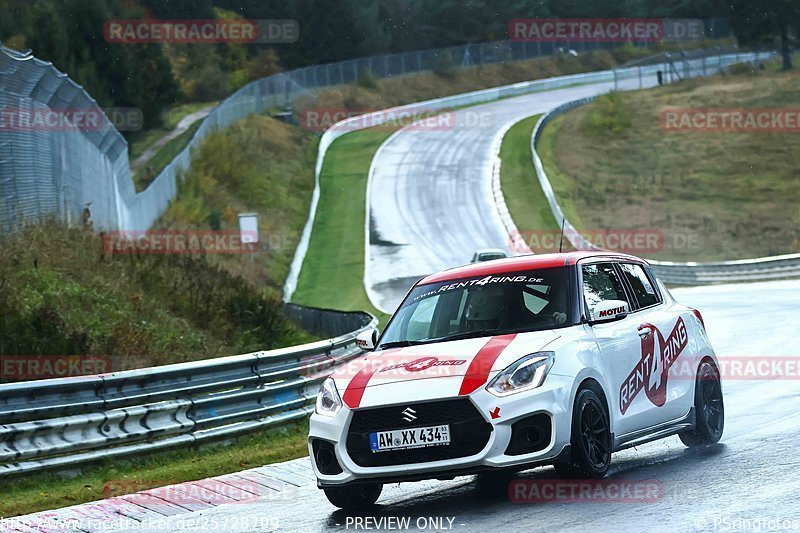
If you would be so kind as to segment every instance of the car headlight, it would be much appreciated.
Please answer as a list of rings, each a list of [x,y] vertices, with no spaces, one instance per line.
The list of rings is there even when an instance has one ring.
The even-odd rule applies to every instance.
[[[342,401],[334,382],[333,378],[329,377],[322,384],[316,400],[315,413],[326,416],[333,416],[342,408]]]
[[[487,385],[486,390],[497,396],[504,396],[536,388],[542,385],[554,361],[554,352],[539,352],[523,357],[502,371]]]

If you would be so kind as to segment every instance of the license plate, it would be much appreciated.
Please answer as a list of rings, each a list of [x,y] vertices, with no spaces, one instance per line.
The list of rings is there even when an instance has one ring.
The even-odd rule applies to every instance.
[[[434,446],[450,445],[450,439],[449,425],[434,426],[377,432],[373,432],[369,434],[370,445],[372,452],[378,452],[392,450],[419,448]]]

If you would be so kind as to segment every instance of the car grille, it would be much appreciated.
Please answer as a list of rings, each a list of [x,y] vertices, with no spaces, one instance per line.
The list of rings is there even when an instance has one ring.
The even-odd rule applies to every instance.
[[[471,456],[481,451],[487,444],[493,428],[480,414],[468,398],[449,400],[403,404],[387,407],[367,408],[354,411],[347,437],[346,447],[349,455],[356,464],[363,467],[373,467],[430,462]],[[374,453],[370,450],[369,433],[377,431],[405,429],[435,425],[446,424],[450,425],[451,443],[447,445],[405,450],[385,451]],[[410,423],[404,421],[402,411],[409,407],[415,410],[417,419]]]

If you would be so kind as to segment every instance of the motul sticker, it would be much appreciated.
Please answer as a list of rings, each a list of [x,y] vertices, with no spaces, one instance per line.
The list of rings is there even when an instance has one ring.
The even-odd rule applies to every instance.
[[[670,369],[688,344],[688,337],[686,327],[683,319],[679,318],[666,340],[658,329],[653,324],[643,324],[643,327],[649,327],[653,333],[641,339],[642,353],[641,360],[623,383],[620,390],[620,413],[625,414],[633,401],[643,388],[650,402],[661,408],[666,402],[667,383]],[[656,356],[655,337],[658,336],[658,355]]]

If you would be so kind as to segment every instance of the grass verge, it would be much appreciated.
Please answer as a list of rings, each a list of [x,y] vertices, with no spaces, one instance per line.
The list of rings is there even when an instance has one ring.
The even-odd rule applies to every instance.
[[[334,141],[327,152],[320,175],[320,198],[314,222],[309,249],[304,261],[293,302],[306,305],[344,310],[367,310],[380,318],[384,324],[386,317],[372,306],[366,293],[363,282],[365,253],[364,228],[366,205],[366,189],[370,165],[375,153],[381,144],[395,131],[389,128],[377,127],[345,134]]]
[[[0,500],[0,517],[9,517],[99,500],[105,498],[109,487],[113,495],[120,495],[115,489],[122,487],[136,487],[140,490],[221,475],[276,462],[307,456],[306,440],[308,429],[307,419],[286,427],[259,431],[227,444],[218,443],[204,446],[199,454],[197,449],[186,449],[156,453],[134,459],[106,461],[84,468],[79,474],[56,474],[49,472],[33,474],[4,481],[2,485],[3,496]]]
[[[158,149],[151,159],[141,168],[133,173],[133,179],[137,191],[141,191],[145,189],[172,160],[187,146],[202,123],[202,120],[198,120],[178,136],[172,139]]]
[[[541,114],[523,119],[510,128],[502,141],[500,153],[501,163],[500,172],[501,188],[509,211],[523,238],[533,247],[533,239],[545,233],[549,235],[559,231],[559,227],[552,214],[537,179],[533,165],[530,144],[531,134]],[[533,250],[539,252],[544,250]]]

